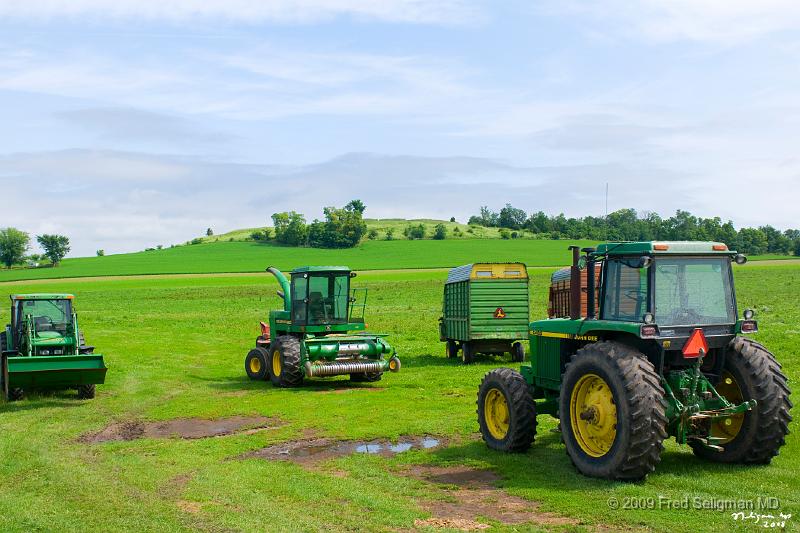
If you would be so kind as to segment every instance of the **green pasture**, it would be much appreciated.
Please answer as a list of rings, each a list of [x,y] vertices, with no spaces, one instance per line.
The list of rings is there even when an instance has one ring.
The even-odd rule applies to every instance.
[[[25,269],[0,270],[0,281],[31,279],[150,274],[262,272],[269,264],[284,269],[307,264],[343,264],[359,270],[451,267],[475,261],[477,253],[481,260],[510,261],[523,261],[532,266],[559,266],[570,259],[566,248],[571,244],[590,246],[591,242],[484,239],[479,241],[473,240],[367,241],[355,248],[340,250],[281,246],[267,243],[224,241],[127,254],[119,254],[97,257],[65,259],[60,266]]]
[[[350,385],[345,377],[311,381],[303,389],[283,390],[245,378],[242,359],[258,333],[258,321],[279,304],[272,276],[143,277],[136,279],[62,280],[0,284],[0,301],[7,302],[8,293],[72,291],[88,341],[104,354],[110,371],[95,400],[77,401],[74,391],[30,395],[19,403],[0,404],[0,525],[4,531],[127,531],[346,530],[405,531],[429,516],[422,502],[445,497],[428,483],[403,474],[411,464],[464,465],[489,469],[502,476],[502,492],[527,499],[540,510],[579,520],[581,525],[552,527],[583,530],[722,531],[760,528],[733,521],[729,511],[691,509],[631,510],[609,508],[609,498],[732,499],[779,498],[781,512],[793,514],[786,528],[795,530],[800,522],[800,441],[795,421],[783,452],[768,466],[750,467],[711,464],[696,460],[689,449],[669,442],[657,471],[641,484],[619,483],[582,477],[573,469],[555,430],[557,421],[542,415],[536,442],[526,455],[506,455],[488,450],[478,438],[474,396],[483,373],[509,360],[484,358],[471,368],[446,359],[436,331],[444,272],[407,272],[362,273],[354,281],[370,289],[367,320],[371,330],[388,332],[403,361],[403,370],[374,384]],[[739,304],[756,309],[761,331],[756,337],[776,353],[795,390],[800,376],[800,268],[796,265],[748,265],[736,268]],[[183,417],[217,418],[230,415],[278,416],[284,423],[279,429],[194,440],[152,439],[86,445],[76,439],[84,433],[98,431],[112,422]],[[314,467],[239,456],[267,445],[311,436],[344,439],[396,438],[407,435],[434,435],[447,440],[447,446],[431,451],[411,451],[389,458],[359,454],[331,460]],[[532,270],[532,316],[544,317],[549,269]],[[531,525],[509,526],[483,519],[496,531],[537,529]],[[356,264],[357,250],[339,256],[334,262]],[[551,257],[563,258],[563,243],[554,243]],[[3,302],[0,321],[7,322],[9,309]],[[252,267],[261,269],[269,260],[262,256]]]

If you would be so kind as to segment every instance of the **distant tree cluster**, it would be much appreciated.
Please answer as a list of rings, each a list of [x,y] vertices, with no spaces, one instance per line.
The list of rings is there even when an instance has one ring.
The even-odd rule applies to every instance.
[[[367,232],[366,224],[363,219],[363,214],[366,207],[361,200],[353,200],[342,208],[328,207],[324,208],[325,220],[321,221],[316,219],[308,225],[303,215],[294,211],[272,214],[276,242],[292,246],[308,246],[322,248],[350,248],[356,246]],[[250,236],[256,240],[269,240],[269,233],[265,233],[265,238],[255,239],[255,235]]]
[[[57,267],[70,250],[69,238],[63,235],[47,234],[40,235],[35,238],[45,253],[26,255],[30,247],[30,237],[28,233],[12,227],[0,229],[0,262],[8,268],[23,263],[27,260],[34,265],[41,259],[48,258],[52,266]]]
[[[487,227],[499,227],[503,238],[514,238],[514,231],[526,231],[541,237],[555,239],[578,239],[624,241],[671,240],[702,240],[723,242],[731,248],[744,253],[756,255],[769,253],[800,255],[800,230],[790,229],[782,232],[769,225],[752,228],[742,228],[737,231],[731,221],[723,222],[719,217],[707,218],[697,217],[686,211],[678,210],[674,216],[665,219],[653,212],[638,213],[633,209],[622,209],[609,214],[607,218],[589,216],[578,218],[567,218],[562,214],[549,216],[541,211],[529,214],[507,203],[499,212],[493,212],[486,206],[481,207],[479,214],[470,217],[469,224]]]

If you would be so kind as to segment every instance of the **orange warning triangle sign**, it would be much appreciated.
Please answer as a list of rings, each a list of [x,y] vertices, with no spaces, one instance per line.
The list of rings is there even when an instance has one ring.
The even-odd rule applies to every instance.
[[[701,328],[696,328],[692,333],[682,349],[682,352],[685,358],[695,358],[699,356],[702,349],[703,355],[707,355],[709,349],[707,341]]]
[[[494,314],[494,318],[499,318],[499,319],[507,317],[506,316],[506,314],[502,307],[498,307],[495,312]]]

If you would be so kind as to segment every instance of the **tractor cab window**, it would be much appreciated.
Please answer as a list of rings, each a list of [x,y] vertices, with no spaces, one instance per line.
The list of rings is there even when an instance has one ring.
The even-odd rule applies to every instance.
[[[15,318],[18,329],[22,330],[26,321],[30,315],[33,328],[35,334],[46,332],[55,332],[65,335],[71,327],[72,317],[71,304],[70,300],[65,299],[63,300],[24,300],[18,301]]]
[[[636,268],[635,262],[627,258],[609,259],[605,271],[605,296],[602,309],[602,318],[608,320],[640,321],[647,310],[647,268]]]
[[[711,257],[681,258],[659,257],[654,263],[655,318],[658,324],[671,326],[689,325],[733,324],[736,320],[735,303],[731,281],[730,260],[726,257]]]
[[[293,323],[313,325],[344,324],[348,319],[349,281],[349,272],[336,273],[309,273],[306,277],[294,276],[293,281],[293,307]]]

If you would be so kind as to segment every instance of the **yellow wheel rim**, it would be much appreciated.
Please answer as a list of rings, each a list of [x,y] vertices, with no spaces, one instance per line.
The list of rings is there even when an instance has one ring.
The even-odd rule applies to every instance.
[[[572,390],[570,402],[570,416],[571,426],[577,442],[583,451],[591,457],[601,457],[609,452],[616,438],[617,412],[612,391],[606,382],[600,377],[595,374],[586,374],[580,378]]]
[[[276,378],[281,375],[282,365],[280,352],[274,349],[272,357],[272,365],[273,374]]]
[[[509,430],[510,420],[508,404],[504,395],[499,389],[494,388],[489,390],[485,397],[484,404],[484,416],[487,428],[494,439],[503,440],[506,436]]]
[[[738,434],[743,424],[745,413],[739,413],[723,419],[718,420],[712,423],[711,428],[711,436],[721,440],[716,440],[714,444],[724,444],[733,440]],[[735,405],[741,404],[744,400],[743,395],[739,386],[733,375],[726,371],[722,373],[720,382],[716,387],[717,392],[731,403]]]
[[[262,365],[261,360],[257,357],[252,357],[249,362],[249,368],[252,374],[257,374],[261,371]]]

